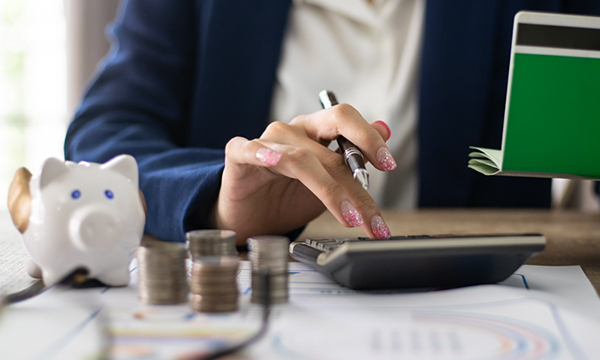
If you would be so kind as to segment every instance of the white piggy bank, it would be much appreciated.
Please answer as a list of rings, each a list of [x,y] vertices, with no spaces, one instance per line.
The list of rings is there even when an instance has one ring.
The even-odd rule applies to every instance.
[[[128,155],[120,155],[103,164],[82,162],[77,163],[50,158],[43,163],[41,173],[34,176],[24,167],[18,170],[9,190],[8,204],[13,222],[22,234],[24,245],[31,258],[28,270],[32,277],[41,277],[46,285],[53,285],[80,265],[88,269],[88,276],[113,286],[120,286],[129,284],[129,263],[142,238],[145,222],[145,203],[138,184],[138,168],[135,159]]]

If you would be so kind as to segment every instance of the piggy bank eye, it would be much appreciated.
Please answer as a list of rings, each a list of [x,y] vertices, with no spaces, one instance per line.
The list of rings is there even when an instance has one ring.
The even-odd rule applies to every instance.
[[[110,190],[106,190],[104,193],[107,198],[109,199],[113,199],[114,195],[112,191]]]
[[[78,190],[74,190],[71,194],[72,199],[77,199],[81,196],[81,192]]]

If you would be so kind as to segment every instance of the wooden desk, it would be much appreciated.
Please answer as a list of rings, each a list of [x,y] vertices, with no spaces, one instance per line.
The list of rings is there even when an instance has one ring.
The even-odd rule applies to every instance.
[[[548,265],[580,265],[600,295],[600,215],[576,212],[562,212],[539,210],[421,210],[413,212],[401,211],[384,211],[384,216],[393,235],[427,234],[443,234],[510,233],[539,232],[547,237],[547,246],[545,251],[529,260],[527,264]],[[0,217],[0,292],[9,292],[21,289],[32,282],[26,273],[27,256],[21,243],[20,236],[10,221],[9,213],[2,211]],[[300,239],[308,237],[331,237],[364,236],[362,229],[343,227],[327,212],[311,223],[301,235]]]
[[[449,210],[421,210],[412,212],[406,211],[384,211],[383,215],[393,235],[438,234],[515,233],[543,233],[546,237],[547,243],[545,251],[527,260],[527,264],[544,265],[580,265],[600,295],[600,214],[594,214],[568,211],[530,210],[475,210],[451,209]],[[330,213],[326,212],[310,224],[301,235],[300,239],[311,237],[337,237],[364,236],[361,229],[342,227]]]

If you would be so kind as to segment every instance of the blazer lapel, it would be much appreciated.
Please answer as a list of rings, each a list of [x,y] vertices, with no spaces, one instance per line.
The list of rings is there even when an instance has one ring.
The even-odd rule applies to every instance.
[[[491,72],[497,17],[498,4],[496,0],[480,1],[467,1],[469,6],[458,6],[455,1],[437,0],[427,0],[420,83],[419,147],[419,206],[467,206],[470,177],[467,166],[468,146],[478,144],[488,103],[491,78]]]

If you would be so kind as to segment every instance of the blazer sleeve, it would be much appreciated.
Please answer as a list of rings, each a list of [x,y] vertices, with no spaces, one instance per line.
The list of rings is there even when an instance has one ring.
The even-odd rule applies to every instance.
[[[140,187],[146,198],[148,210],[145,232],[163,239],[171,241],[185,241],[185,231],[202,226],[200,219],[207,219],[219,190],[224,161],[224,149],[215,149],[186,147],[190,105],[196,61],[197,34],[199,13],[194,7],[196,2],[187,0],[130,0],[123,3],[110,33],[112,46],[98,74],[91,84],[67,132],[65,143],[65,158],[74,161],[104,162],[119,154],[132,154],[138,162],[140,175]]]

